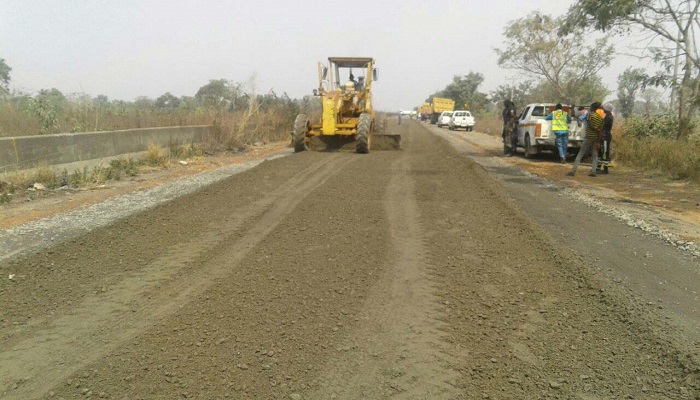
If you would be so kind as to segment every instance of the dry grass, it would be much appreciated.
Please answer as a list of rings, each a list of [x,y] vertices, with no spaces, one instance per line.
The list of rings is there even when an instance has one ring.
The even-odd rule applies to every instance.
[[[55,127],[48,133],[104,131],[171,126],[208,125],[211,121],[211,117],[203,109],[163,111],[114,106],[107,108],[102,108],[93,106],[82,108],[77,104],[71,104],[63,111],[58,113]],[[41,125],[37,119],[27,111],[26,106],[18,101],[0,101],[0,137],[22,136],[37,135],[42,133]]]
[[[43,165],[33,169],[17,170],[6,174],[0,182],[0,204],[10,202],[14,194],[31,191],[35,184],[42,184],[47,190],[65,186],[75,188],[99,185],[111,180],[119,180],[125,176],[137,176],[143,168],[152,169],[168,168],[172,159],[190,160],[201,156],[204,152],[201,148],[191,144],[179,146],[172,146],[168,149],[152,144],[149,144],[144,160],[126,159],[120,159],[112,160],[109,166],[98,166],[91,168],[85,167],[70,173],[65,169],[59,173],[47,165]]]
[[[688,179],[700,183],[700,142],[679,140],[668,138],[655,137],[637,138],[633,136],[622,134],[622,129],[617,129],[614,135],[613,150],[615,159],[625,164],[637,167],[647,171],[660,173],[674,179]]]
[[[157,145],[153,144],[149,144],[146,150],[145,160],[148,165],[153,166],[166,166],[170,160],[170,152],[167,150]]]
[[[202,147],[198,146],[193,143],[181,145],[171,144],[169,147],[170,155],[171,159],[189,159],[197,157],[201,157],[204,153]]]
[[[487,114],[479,118],[476,118],[475,130],[479,132],[485,133],[491,135],[500,136],[502,132],[503,127],[503,123],[501,118],[497,115],[491,114]]]
[[[275,107],[261,112],[258,108],[253,108],[234,114],[227,114],[220,118],[216,119],[210,128],[209,134],[205,141],[205,148],[209,151],[234,151],[243,149],[246,145],[258,142],[266,143],[288,139],[295,116],[290,114],[288,110]]]
[[[48,165],[42,165],[38,167],[24,170],[16,170],[5,175],[5,180],[12,191],[19,189],[26,189],[32,187],[35,183],[39,183],[49,188],[57,187],[60,183],[56,174]]]

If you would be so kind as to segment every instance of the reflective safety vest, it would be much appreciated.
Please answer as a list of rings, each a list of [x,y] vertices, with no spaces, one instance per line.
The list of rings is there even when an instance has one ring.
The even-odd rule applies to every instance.
[[[552,131],[568,131],[568,125],[567,118],[568,114],[562,110],[555,110],[553,114],[552,123]]]

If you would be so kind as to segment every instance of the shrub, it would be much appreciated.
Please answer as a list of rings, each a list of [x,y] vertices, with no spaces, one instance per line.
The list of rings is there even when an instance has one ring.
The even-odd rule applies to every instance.
[[[626,164],[661,173],[666,175],[673,179],[688,179],[700,181],[700,140],[696,140],[696,134],[687,140],[677,140],[676,136],[678,121],[672,116],[650,116],[629,118],[614,131],[614,144],[612,148],[614,152],[614,158]]]
[[[623,134],[626,136],[632,136],[638,138],[654,137],[661,138],[676,138],[678,130],[678,120],[677,116],[666,114],[657,115],[643,116],[640,117],[636,116],[626,119],[623,128]]]
[[[151,166],[166,165],[169,160],[169,154],[165,150],[158,146],[154,144],[149,144],[146,151],[146,160],[147,164]]]

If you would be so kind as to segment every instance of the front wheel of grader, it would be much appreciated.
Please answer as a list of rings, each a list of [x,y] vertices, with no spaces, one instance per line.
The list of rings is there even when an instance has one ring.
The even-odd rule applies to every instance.
[[[369,151],[369,145],[371,125],[372,123],[370,114],[366,113],[362,113],[360,116],[359,121],[357,128],[356,139],[356,152],[360,154],[367,154]]]
[[[304,114],[299,114],[295,119],[292,137],[294,152],[299,152],[303,151],[307,149],[306,142],[306,136],[308,132],[309,121],[307,116]]]

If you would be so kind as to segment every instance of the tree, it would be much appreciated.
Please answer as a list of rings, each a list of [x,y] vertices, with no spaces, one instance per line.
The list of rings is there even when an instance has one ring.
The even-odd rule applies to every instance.
[[[143,110],[148,110],[154,107],[155,103],[153,99],[146,96],[140,96],[135,99],[134,104],[138,109]]]
[[[49,90],[46,89],[40,90],[38,94],[28,102],[28,110],[37,117],[43,134],[51,133],[60,127],[58,123],[58,116],[67,103],[67,98],[57,89],[53,88]]]
[[[229,81],[224,79],[220,79],[216,80],[210,80],[209,83],[200,88],[195,95],[195,98],[203,105],[220,109],[230,109],[234,111],[238,108],[242,108],[240,102],[237,104],[236,100],[241,96],[240,85],[236,85]]]
[[[700,54],[697,46],[698,36],[695,29],[700,29],[699,12],[700,0],[577,0],[570,8],[560,32],[565,33],[590,25],[601,31],[612,30],[629,36],[630,28],[639,29],[640,34],[647,37],[646,43],[653,43],[648,48],[650,56],[665,67],[666,73],[657,74],[656,83],[678,87],[678,125],[677,138],[686,138],[692,131],[692,120],[700,106]],[[677,84],[674,74],[667,73],[674,68],[673,61],[677,49],[682,61],[682,80]]]
[[[613,52],[613,47],[607,44],[607,37],[600,38],[591,43],[585,40],[585,32],[583,27],[577,27],[563,36],[558,33],[564,17],[555,18],[538,12],[534,12],[526,17],[510,22],[504,30],[504,49],[494,49],[499,56],[498,64],[504,68],[520,70],[530,76],[546,80],[550,84],[560,100],[569,103],[578,103],[582,101],[577,92],[603,68],[608,66]]]
[[[526,103],[541,102],[559,102],[571,105],[588,105],[595,101],[602,101],[609,94],[609,90],[603,85],[601,77],[597,74],[590,77],[587,81],[582,83],[577,87],[573,98],[568,99],[560,95],[552,85],[548,81],[542,80],[534,87],[526,98]]]
[[[598,74],[594,74],[587,80],[581,83],[579,87],[576,90],[573,104],[580,105],[589,105],[593,102],[598,101],[602,102],[611,92],[603,83],[601,78]]]
[[[644,84],[646,75],[642,69],[628,67],[623,73],[618,76],[618,87],[617,94],[619,102],[619,106],[622,116],[626,118],[632,115],[635,105],[637,92],[641,89]]]
[[[97,95],[93,100],[94,105],[99,108],[105,108],[109,106],[110,102],[108,96],[104,95]]]
[[[3,58],[0,58],[0,93],[5,91],[5,93],[9,92],[9,83],[11,79],[10,76],[10,72],[12,68],[8,66]]]
[[[464,76],[457,75],[453,77],[453,81],[447,85],[444,89],[435,93],[426,101],[430,102],[433,97],[439,97],[448,98],[454,100],[456,109],[463,108],[466,103],[468,109],[474,112],[479,112],[484,110],[488,104],[488,100],[487,95],[478,91],[479,86],[484,82],[484,76],[480,73],[470,72]]]
[[[649,88],[645,90],[641,93],[641,96],[644,101],[643,105],[644,113],[648,115],[657,114],[661,109],[660,105],[661,93],[657,90]]]
[[[527,80],[518,83],[517,85],[499,85],[495,90],[491,92],[491,101],[498,104],[503,104],[503,100],[511,100],[519,107],[527,103],[533,89],[534,83],[532,80]]]
[[[155,107],[159,109],[166,110],[173,110],[178,109],[182,101],[177,97],[173,95],[169,92],[166,93],[157,98],[155,103]]]

